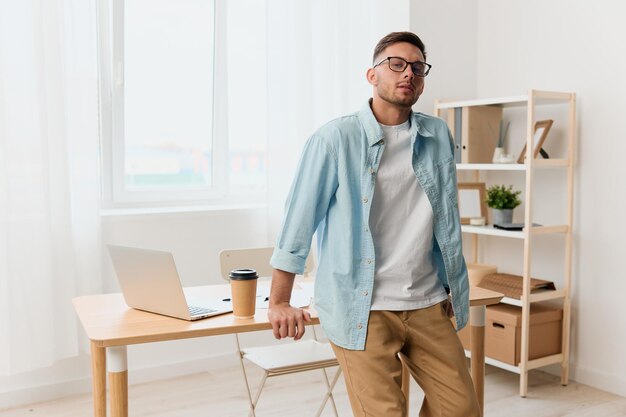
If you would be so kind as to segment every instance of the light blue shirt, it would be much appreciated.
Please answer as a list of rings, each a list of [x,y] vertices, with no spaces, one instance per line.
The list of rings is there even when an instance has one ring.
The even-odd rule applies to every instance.
[[[375,187],[375,176],[385,147],[383,131],[373,114],[369,102],[358,112],[329,122],[312,135],[305,145],[286,205],[284,222],[271,261],[273,268],[295,273],[302,273],[310,248],[313,234],[317,232],[318,254],[319,260],[315,284],[315,306],[325,333],[333,343],[347,349],[364,350],[375,273],[375,250],[368,224],[370,209]],[[466,267],[462,252],[462,240],[457,198],[457,184],[452,139],[446,124],[441,119],[415,112],[411,116],[411,132],[413,152],[412,164],[417,180],[426,193],[433,210],[433,262],[442,285],[450,291],[458,329],[465,327],[469,313],[469,287]]]

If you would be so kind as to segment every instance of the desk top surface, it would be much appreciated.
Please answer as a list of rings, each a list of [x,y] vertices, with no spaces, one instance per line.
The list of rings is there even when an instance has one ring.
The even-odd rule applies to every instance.
[[[504,295],[504,294],[494,291],[478,287],[470,287],[470,306],[491,305],[496,304],[500,302]]]
[[[89,339],[100,347],[126,345],[170,340],[247,332],[271,329],[266,309],[257,309],[254,319],[237,319],[231,313],[195,321],[188,321],[137,310],[127,306],[121,293],[84,296],[73,298],[73,305]],[[230,297],[230,288],[228,284],[185,288],[187,293],[199,298]],[[496,292],[480,288],[472,287],[470,291],[470,306],[497,304],[503,295]],[[310,309],[314,325],[319,323],[316,310]]]

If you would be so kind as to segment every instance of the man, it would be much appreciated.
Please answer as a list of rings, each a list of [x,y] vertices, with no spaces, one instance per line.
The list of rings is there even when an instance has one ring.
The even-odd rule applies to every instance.
[[[472,417],[480,414],[463,351],[447,313],[449,292],[458,328],[467,323],[469,291],[466,266],[462,254],[453,145],[449,131],[442,120],[411,111],[424,89],[424,80],[430,70],[423,42],[411,32],[393,32],[381,39],[375,48],[373,66],[367,72],[367,80],[373,87],[373,97],[359,112],[332,121],[318,130],[307,142],[287,202],[285,219],[271,262],[274,269],[268,314],[276,338],[292,337],[299,340],[310,317],[308,312],[290,306],[289,302],[295,274],[303,271],[313,234],[317,232],[319,262],[315,286],[315,304],[323,328],[332,344],[344,374],[354,416],[403,417],[407,414],[406,400],[401,390],[401,356],[426,395],[419,416]]]

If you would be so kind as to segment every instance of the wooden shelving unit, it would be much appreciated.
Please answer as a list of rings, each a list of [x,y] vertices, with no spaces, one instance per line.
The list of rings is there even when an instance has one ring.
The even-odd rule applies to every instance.
[[[457,163],[457,171],[473,171],[474,181],[478,183],[482,171],[511,171],[525,173],[525,195],[524,224],[533,224],[534,214],[532,208],[535,190],[533,185],[535,171],[545,169],[561,169],[567,172],[566,209],[566,223],[533,227],[525,227],[523,231],[505,231],[488,226],[462,226],[462,232],[472,236],[472,258],[475,263],[478,259],[478,237],[516,239],[523,241],[523,292],[520,300],[505,297],[502,302],[522,307],[521,338],[521,361],[516,367],[487,357],[486,363],[520,374],[520,396],[526,397],[528,389],[528,370],[554,364],[561,364],[561,384],[567,385],[569,377],[569,368],[571,305],[570,297],[571,287],[572,240],[574,159],[576,139],[576,98],[575,93],[529,90],[526,95],[519,96],[450,102],[436,102],[435,114],[441,117],[441,111],[474,106],[526,107],[526,159],[524,164]],[[563,309],[562,334],[562,346],[561,353],[532,360],[528,359],[530,316],[530,307],[532,303],[549,300],[561,302]],[[554,290],[530,294],[531,267],[534,260],[530,258],[533,240],[547,234],[559,234],[564,236],[564,266],[563,287]],[[565,157],[560,159],[534,159],[531,155],[532,150],[536,107],[544,104],[568,106],[567,121],[567,149]]]

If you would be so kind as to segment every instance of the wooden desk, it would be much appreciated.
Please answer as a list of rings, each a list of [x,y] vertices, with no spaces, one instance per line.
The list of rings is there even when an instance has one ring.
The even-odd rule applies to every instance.
[[[481,416],[484,415],[484,388],[485,356],[484,351],[486,306],[499,303],[504,295],[501,293],[477,287],[470,287],[470,320],[469,325],[471,332],[470,340],[471,356],[471,372],[481,412]]]
[[[271,329],[266,309],[258,309],[254,318],[243,320],[234,318],[231,313],[207,319],[191,322],[132,309],[127,306],[121,293],[78,297],[72,300],[76,311],[91,344],[94,413],[94,417],[106,417],[106,393],[107,371],[109,380],[111,417],[128,417],[128,407],[127,345],[180,339],[239,333]],[[499,302],[501,294],[482,289],[471,293],[472,351],[472,372],[477,390],[482,398],[482,385],[484,377],[484,344],[479,342],[484,341],[484,305]],[[229,297],[231,288],[226,284],[187,289],[189,295],[196,297]],[[319,324],[315,311],[311,311],[313,324]],[[475,327],[477,336],[473,336]]]

